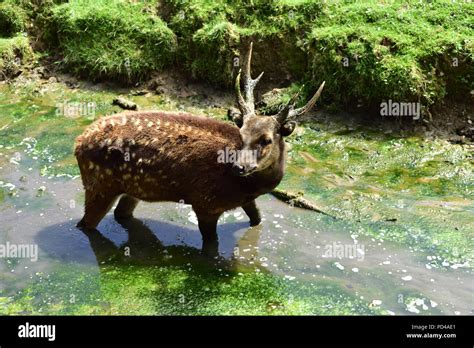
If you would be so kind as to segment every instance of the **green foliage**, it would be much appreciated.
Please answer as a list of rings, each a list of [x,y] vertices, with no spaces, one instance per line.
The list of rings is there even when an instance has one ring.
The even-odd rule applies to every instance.
[[[162,69],[174,61],[194,77],[221,86],[231,87],[239,67],[238,57],[251,41],[255,42],[253,70],[256,74],[265,69],[265,79],[288,85],[292,81],[306,84],[300,99],[305,99],[324,80],[328,81],[322,97],[338,105],[358,103],[370,107],[388,99],[405,102],[416,101],[427,107],[447,96],[465,99],[473,88],[473,27],[474,9],[469,3],[444,1],[421,2],[416,0],[383,2],[375,1],[354,2],[344,1],[316,2],[312,0],[255,0],[251,1],[211,0],[150,0],[137,2],[113,0],[77,0],[57,5],[61,0],[49,0],[43,5],[33,5],[21,0],[16,1],[36,22],[37,26],[45,28],[37,33],[53,49],[62,54],[64,66],[67,70],[91,79],[113,79],[131,82],[146,78],[151,72]],[[1,6],[11,9],[13,3],[5,2]],[[20,9],[17,16],[24,18]]]
[[[20,32],[24,31],[26,27],[26,21],[27,17],[26,14],[21,7],[18,6],[11,2],[6,2],[0,3],[0,37],[11,37]]]
[[[468,93],[472,87],[472,63],[472,26],[473,8],[467,4],[436,2],[412,2],[379,3],[371,2],[348,4],[338,3],[326,8],[319,21],[313,25],[305,44],[310,60],[309,73],[316,76],[324,76],[328,81],[326,92],[339,102],[345,102],[355,99],[367,103],[378,103],[384,99],[419,101],[427,105],[441,99],[448,93]]]
[[[20,34],[12,38],[0,38],[0,81],[8,77],[15,76],[19,71],[22,65],[31,61],[34,55],[29,43],[28,38]]]
[[[172,60],[176,44],[176,39],[173,33],[161,19],[154,14],[145,12],[146,8],[143,3],[132,3],[115,0],[102,0],[98,1],[76,0],[53,8],[52,26],[57,29],[58,42],[64,56],[64,64],[77,74],[93,79],[103,78],[116,79],[127,81],[139,80],[145,77],[152,71],[161,69]]]
[[[288,74],[309,84],[305,91],[310,92],[324,79],[328,81],[324,96],[338,103],[356,102],[371,105],[390,98],[407,101],[419,101],[428,106],[447,95],[466,94],[472,89],[472,27],[473,9],[469,4],[437,2],[424,3],[419,1],[381,3],[372,1],[357,3],[338,1],[323,4],[308,0],[287,0],[225,1],[192,0],[186,2],[172,0],[166,2],[166,18],[179,39],[180,63],[190,69],[195,77],[205,79],[213,83],[230,86],[237,70],[233,67],[233,59],[250,40],[256,41],[254,64],[254,71],[264,70],[278,80],[285,80]]]

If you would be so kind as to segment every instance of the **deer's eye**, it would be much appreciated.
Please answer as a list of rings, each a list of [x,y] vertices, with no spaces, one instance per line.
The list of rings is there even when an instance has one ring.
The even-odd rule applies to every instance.
[[[260,141],[260,145],[262,146],[266,146],[271,144],[272,143],[272,139],[270,138],[265,138],[267,137],[263,138]]]

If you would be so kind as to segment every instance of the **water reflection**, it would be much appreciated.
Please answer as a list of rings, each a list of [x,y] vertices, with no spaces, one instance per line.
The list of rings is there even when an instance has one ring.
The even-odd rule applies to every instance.
[[[165,246],[149,226],[139,219],[132,218],[119,222],[128,235],[128,239],[117,246],[114,242],[103,235],[98,229],[82,231],[88,239],[99,266],[108,266],[113,265],[118,266],[127,264],[144,265],[162,265],[175,266],[192,265],[198,269],[203,267],[217,267],[228,270],[245,269],[249,271],[258,268],[261,272],[265,269],[258,260],[256,251],[258,247],[262,226],[248,227],[241,238],[235,241],[235,232],[242,228],[245,223],[234,223],[225,225],[225,233],[220,233],[220,238],[224,240],[223,245],[229,247],[232,243],[229,239],[236,245],[230,250],[223,251],[222,254],[232,255],[226,258],[216,251],[213,256],[195,247],[184,244],[177,245],[173,244]],[[151,224],[154,229],[167,234],[169,238],[185,235],[196,234],[199,239],[200,234],[196,231],[162,222],[153,221]]]

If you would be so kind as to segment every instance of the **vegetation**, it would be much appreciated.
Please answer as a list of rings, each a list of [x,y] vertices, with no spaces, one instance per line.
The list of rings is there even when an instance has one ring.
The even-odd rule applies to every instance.
[[[27,17],[25,11],[19,6],[13,3],[9,2],[2,2],[0,5],[0,37],[13,37],[16,33],[24,31],[26,27],[26,23]]]
[[[31,62],[34,54],[29,44],[28,38],[20,34],[12,38],[0,38],[0,80],[10,77],[16,76],[20,70],[22,65]]]
[[[85,0],[77,0],[52,8],[51,27],[56,30],[57,38],[65,67],[75,73],[91,79],[105,78],[135,81],[144,78],[151,72],[159,69],[169,62],[176,47],[176,39],[174,34],[160,18],[154,14],[146,11],[146,7],[141,3],[135,3],[112,0],[89,1]]]
[[[256,0],[252,1],[206,0],[150,0],[137,2],[113,0],[73,0],[62,4],[58,1],[48,1],[38,8],[21,0],[12,1],[0,4],[1,34],[10,36],[26,29],[25,14],[35,18],[37,26],[44,26],[38,35],[49,44],[50,53],[58,53],[63,56],[62,65],[65,70],[90,79],[108,79],[134,82],[148,78],[150,73],[175,64],[195,77],[217,85],[230,87],[239,66],[239,53],[250,40],[255,41],[254,71],[265,70],[267,79],[272,79],[281,84],[297,83],[296,88],[305,82],[302,99],[324,80],[328,81],[324,97],[338,105],[357,104],[369,107],[388,99],[403,101],[418,101],[427,106],[451,96],[465,98],[473,88],[473,23],[474,9],[469,3],[445,1],[370,1],[358,2],[340,1],[322,2],[310,0]]]
[[[14,77],[19,73],[21,66],[30,62],[33,57],[33,52],[29,44],[29,40],[22,33],[26,28],[26,23],[27,19],[26,12],[20,7],[10,2],[0,2],[0,81],[10,77]]]
[[[0,276],[0,314],[211,315],[316,315],[385,314],[403,313],[420,299],[441,298],[439,308],[422,309],[425,314],[451,313],[466,303],[463,287],[448,300],[442,294],[465,282],[472,267],[474,226],[472,146],[453,144],[439,138],[412,136],[374,125],[355,126],[342,116],[301,124],[287,141],[289,145],[286,174],[279,188],[300,194],[336,219],[301,209],[285,216],[266,211],[265,232],[256,257],[238,258],[208,265],[191,244],[182,242],[181,232],[148,255],[141,248],[142,259],[125,256],[113,223],[103,229],[115,237],[111,254],[105,253],[107,242],[94,252],[98,264],[68,259],[68,246],[59,236],[71,241],[69,247],[88,253],[91,245],[73,225],[83,200],[73,148],[75,138],[94,120],[122,110],[111,101],[123,95],[144,109],[181,110],[224,120],[232,93],[210,94],[207,86],[192,87],[192,92],[165,77],[159,93],[78,82],[74,77],[58,75],[45,81],[55,64],[62,71],[90,80],[118,81],[127,84],[144,82],[165,69],[179,69],[198,80],[229,89],[240,67],[240,56],[250,41],[254,41],[253,75],[265,70],[264,84],[287,87],[266,93],[259,106],[262,113],[274,113],[298,91],[302,102],[326,79],[323,101],[342,108],[348,105],[377,106],[386,99],[403,102],[418,101],[425,107],[452,97],[469,101],[473,86],[473,6],[466,2],[410,0],[406,1],[226,0],[0,0],[0,80],[13,78],[25,71],[42,55],[46,65],[0,86],[0,203],[0,211],[8,213],[0,238],[7,240],[18,217],[27,216],[22,237],[33,238],[42,251],[41,267],[29,268],[17,260],[4,259]],[[322,244],[348,239],[368,244],[368,261],[359,268],[313,257]],[[169,209],[158,213],[159,220],[185,225],[197,232],[188,215]],[[399,282],[407,268],[419,279],[410,283]],[[393,274],[382,266],[392,257],[397,260]],[[74,198],[75,211],[62,208]],[[470,313],[471,307],[465,306],[460,314]],[[280,217],[289,227],[281,230]],[[55,245],[65,253],[55,253]],[[429,285],[421,286],[432,275]],[[60,182],[64,191],[53,185]]]
[[[472,88],[472,26],[473,8],[466,4],[443,2],[373,2],[353,3],[338,1],[325,4],[309,0],[295,1],[265,1],[210,2],[203,0],[195,0],[190,2],[172,1],[165,2],[172,8],[168,22],[180,39],[179,56],[195,76],[220,84],[230,84],[234,73],[233,60],[242,44],[250,40],[256,41],[256,71],[264,69],[284,81],[289,72],[295,78],[308,83],[306,91],[313,89],[324,79],[328,81],[325,96],[337,102],[377,103],[384,99],[411,101],[420,101],[427,106],[441,99],[448,93],[466,95]]]

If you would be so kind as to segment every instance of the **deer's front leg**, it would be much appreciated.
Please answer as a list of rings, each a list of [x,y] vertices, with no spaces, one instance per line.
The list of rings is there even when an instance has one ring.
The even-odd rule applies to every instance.
[[[201,233],[203,242],[202,245],[202,252],[207,255],[214,256],[218,256],[218,245],[217,226],[217,222],[220,214],[207,214],[209,213],[196,212],[197,217],[198,221],[198,225]]]
[[[249,218],[250,220],[250,225],[252,226],[256,226],[260,224],[261,222],[261,215],[259,210],[256,204],[255,200],[252,201],[242,206],[243,209]]]

